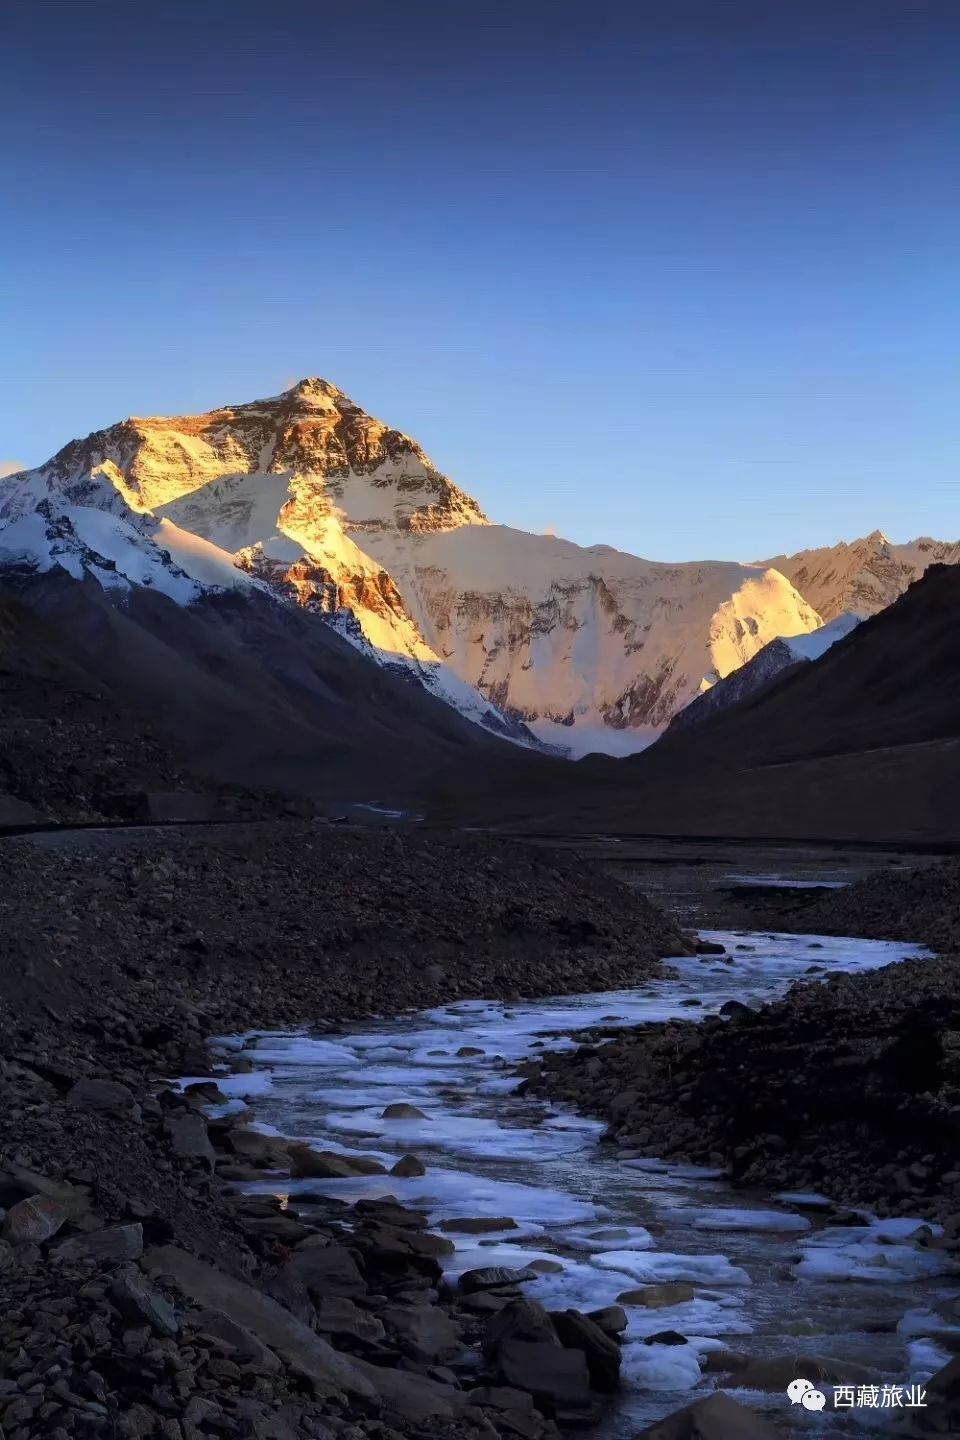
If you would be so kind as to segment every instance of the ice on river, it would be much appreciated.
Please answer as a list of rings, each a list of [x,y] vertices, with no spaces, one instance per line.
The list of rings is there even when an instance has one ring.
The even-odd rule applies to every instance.
[[[448,1232],[457,1249],[444,1263],[451,1282],[468,1269],[500,1265],[541,1271],[523,1290],[549,1308],[595,1309],[638,1287],[676,1282],[693,1286],[693,1298],[654,1308],[629,1303],[622,1374],[634,1398],[622,1434],[630,1434],[677,1405],[669,1395],[701,1386],[701,1359],[731,1336],[749,1336],[750,1353],[770,1354],[798,1344],[784,1318],[814,1316],[812,1354],[830,1347],[830,1334],[847,1358],[875,1363],[892,1380],[927,1371],[939,1352],[933,1294],[947,1265],[941,1252],[918,1248],[911,1233],[921,1222],[866,1220],[862,1228],[822,1228],[831,1202],[805,1191],[751,1198],[725,1184],[722,1170],[643,1159],[617,1161],[598,1143],[604,1125],[567,1108],[517,1094],[516,1063],[533,1055],[574,1046],[578,1031],[715,1014],[728,999],[763,1001],[779,996],[796,979],[816,984],[830,970],[864,970],[922,953],[916,946],[823,937],[707,932],[727,948],[726,956],[671,960],[672,975],[631,989],[534,1001],[464,1001],[342,1032],[226,1036],[224,1050],[243,1048],[254,1072],[219,1080],[225,1094],[252,1102],[258,1125],[344,1153],[373,1153],[387,1165],[409,1150],[427,1165],[424,1176],[403,1178],[385,1174],[334,1180],[264,1178],[247,1187],[261,1193],[353,1200],[391,1195],[424,1211],[432,1222],[509,1217],[516,1226],[484,1234]],[[386,1118],[383,1110],[400,1100],[419,1107],[424,1117]],[[665,1329],[687,1337],[685,1346],[643,1343]],[[882,1313],[892,1320],[883,1336],[865,1331]],[[909,1309],[917,1318],[897,1333],[896,1323]],[[814,959],[823,973],[807,974]]]

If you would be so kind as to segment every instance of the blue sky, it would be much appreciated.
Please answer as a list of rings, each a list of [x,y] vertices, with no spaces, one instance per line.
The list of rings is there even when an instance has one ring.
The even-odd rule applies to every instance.
[[[960,9],[949,0],[764,0],[430,3],[203,3],[186,5],[6,0],[0,20],[0,196],[0,459],[38,463],[71,438],[130,414],[188,412],[268,394],[306,373],[330,377],[367,409],[416,436],[440,466],[503,522],[661,558],[756,557],[882,529],[895,538],[960,535],[958,448]]]

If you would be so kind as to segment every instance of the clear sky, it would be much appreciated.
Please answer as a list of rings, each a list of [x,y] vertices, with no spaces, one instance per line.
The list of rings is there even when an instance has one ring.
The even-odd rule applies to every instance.
[[[894,538],[960,535],[958,359],[960,309],[960,6],[953,0],[483,0],[298,2],[5,0],[0,8],[0,461],[40,462],[67,440],[131,414],[189,412],[272,393],[307,373],[328,376],[370,411],[408,432],[498,521],[662,558],[757,557],[883,529]]]

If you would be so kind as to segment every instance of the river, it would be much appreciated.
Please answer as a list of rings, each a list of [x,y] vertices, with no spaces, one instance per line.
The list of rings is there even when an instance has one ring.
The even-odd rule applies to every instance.
[[[616,1158],[597,1120],[516,1093],[516,1063],[546,1049],[571,1048],[580,1029],[714,1014],[730,998],[754,1004],[776,997],[811,969],[862,971],[923,952],[917,946],[844,938],[705,931],[704,938],[724,943],[736,960],[683,958],[669,962],[674,974],[633,989],[511,1003],[469,1001],[348,1028],[224,1037],[227,1047],[243,1049],[254,1070],[219,1082],[235,1107],[244,1099],[259,1126],[330,1149],[375,1155],[389,1165],[409,1151],[426,1164],[425,1176],[292,1181],[266,1178],[245,1188],[288,1196],[310,1190],[346,1200],[388,1194],[428,1212],[432,1223],[463,1217],[503,1217],[515,1223],[498,1234],[456,1236],[447,1277],[480,1265],[541,1266],[544,1272],[523,1291],[551,1308],[595,1309],[640,1284],[687,1280],[696,1298],[661,1310],[631,1305],[623,1355],[624,1389],[595,1434],[620,1440],[710,1390],[718,1377],[706,1368],[711,1350],[733,1349],[756,1357],[798,1352],[859,1363],[878,1385],[920,1383],[945,1362],[943,1313],[960,1294],[949,1256],[911,1243],[921,1221],[866,1219],[862,1226],[835,1226],[823,1197],[757,1194],[734,1189],[719,1171]],[[783,1394],[733,1390],[736,1399],[766,1411],[788,1435],[820,1434],[853,1425],[875,1434],[898,1412],[859,1408],[810,1414]],[[384,1119],[383,1108],[400,1100],[417,1107],[425,1118]],[[645,1344],[645,1336],[671,1330],[686,1336],[687,1344]]]

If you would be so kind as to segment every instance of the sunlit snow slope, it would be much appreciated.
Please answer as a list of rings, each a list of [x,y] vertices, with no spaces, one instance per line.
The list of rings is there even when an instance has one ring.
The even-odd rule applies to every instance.
[[[0,482],[0,563],[61,565],[75,576],[89,575],[121,597],[126,586],[154,586],[186,605],[211,588],[252,586],[325,618],[374,659],[407,671],[472,718],[499,728],[503,714],[580,753],[594,748],[623,754],[650,742],[693,697],[741,667],[776,637],[808,635],[835,612],[835,596],[867,585],[861,578],[828,578],[823,565],[802,556],[758,566],[725,562],[655,563],[601,545],[583,549],[567,541],[490,524],[475,501],[439,472],[415,440],[366,414],[332,383],[313,377],[274,397],[194,416],[134,418],[69,444],[45,465]]]

